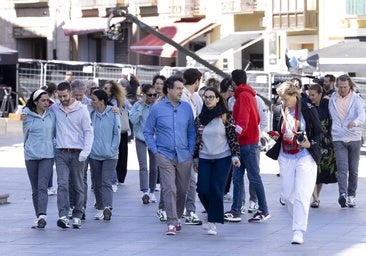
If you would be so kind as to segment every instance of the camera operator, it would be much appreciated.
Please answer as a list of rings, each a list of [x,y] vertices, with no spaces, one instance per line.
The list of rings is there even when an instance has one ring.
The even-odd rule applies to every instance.
[[[281,115],[278,123],[274,130],[269,132],[269,136],[276,141],[275,145],[268,151],[266,155],[274,159],[278,159],[280,168],[282,187],[282,194],[283,198],[292,218],[292,227],[293,233],[292,244],[303,244],[303,234],[307,228],[308,217],[310,205],[310,201],[317,175],[317,164],[321,157],[321,153],[319,143],[323,135],[323,133],[316,108],[306,101],[301,99],[299,88],[294,82],[286,81],[276,89],[282,103],[281,107]]]

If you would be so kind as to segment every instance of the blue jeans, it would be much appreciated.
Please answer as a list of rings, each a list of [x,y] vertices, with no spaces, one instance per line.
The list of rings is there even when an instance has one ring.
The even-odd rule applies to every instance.
[[[115,174],[115,170],[117,163],[117,159],[96,160],[90,158],[90,165],[93,170],[92,175],[95,183],[94,192],[96,200],[96,205],[98,210],[102,210],[107,207],[112,208],[113,200],[112,181],[111,183],[112,178]]]
[[[336,156],[336,162],[338,175],[337,177],[338,181],[339,195],[344,193],[349,196],[356,196],[356,193],[358,181],[358,171],[360,155],[361,146],[362,142],[360,141],[352,141],[348,142],[338,141],[333,141],[333,146]]]
[[[253,186],[257,195],[258,200],[259,210],[264,213],[268,213],[268,210],[265,193],[263,184],[261,179],[259,165],[259,151],[258,144],[252,144],[248,145],[240,145],[241,164],[240,168],[234,167],[233,174],[233,203],[231,209],[234,213],[240,214],[240,210],[242,205],[244,176],[245,170],[247,170],[247,176],[249,181]]]
[[[139,164],[139,173],[140,189],[141,191],[146,192],[154,193],[157,181],[157,170],[155,158],[154,154],[147,147],[145,142],[138,139],[135,139],[136,151],[137,157]],[[149,156],[149,167],[148,169],[147,156],[147,152]]]
[[[32,160],[25,160],[26,167],[32,190],[32,199],[35,212],[36,216],[39,217],[39,215],[47,215],[48,196],[47,191],[47,185],[50,179],[50,177],[53,171],[53,167],[54,159],[52,158],[46,158],[48,159]]]
[[[223,201],[224,191],[230,168],[231,168],[231,156],[218,159],[199,159],[198,175],[197,190],[198,196],[208,215],[208,222],[220,223],[224,223],[224,208]]]

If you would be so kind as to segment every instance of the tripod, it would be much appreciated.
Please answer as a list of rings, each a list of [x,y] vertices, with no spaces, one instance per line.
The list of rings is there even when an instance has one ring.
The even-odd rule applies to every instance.
[[[11,88],[5,88],[5,87],[1,89],[3,89],[4,95],[2,103],[0,109],[0,117],[8,117],[9,113],[14,112],[14,107],[11,95]]]

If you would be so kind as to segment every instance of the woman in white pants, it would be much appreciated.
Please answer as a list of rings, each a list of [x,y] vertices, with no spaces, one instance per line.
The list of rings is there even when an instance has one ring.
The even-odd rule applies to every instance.
[[[278,87],[277,92],[282,102],[281,115],[280,121],[274,131],[270,131],[270,137],[276,140],[274,147],[269,151],[267,155],[273,158],[278,158],[280,169],[282,184],[282,191],[286,205],[292,217],[292,227],[293,233],[292,244],[303,244],[303,234],[307,229],[308,217],[311,197],[316,180],[317,172],[317,165],[321,157],[321,153],[319,143],[323,134],[317,111],[313,105],[302,99],[299,93],[299,88],[293,83],[288,81],[283,83]]]

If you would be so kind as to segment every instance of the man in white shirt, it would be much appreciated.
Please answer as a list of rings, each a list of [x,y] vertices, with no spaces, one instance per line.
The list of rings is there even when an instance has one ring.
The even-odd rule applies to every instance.
[[[183,101],[188,102],[191,106],[194,118],[195,119],[200,113],[203,105],[203,101],[197,92],[199,87],[202,74],[198,69],[192,68],[188,68],[183,73],[183,77],[185,81],[183,92],[181,99]],[[195,212],[196,210],[195,204],[196,198],[196,191],[197,175],[192,168],[191,172],[191,176],[187,193],[186,203],[185,208],[186,206],[186,211],[184,215],[183,215],[186,220],[185,224],[192,225],[202,225],[202,221],[200,220]]]

